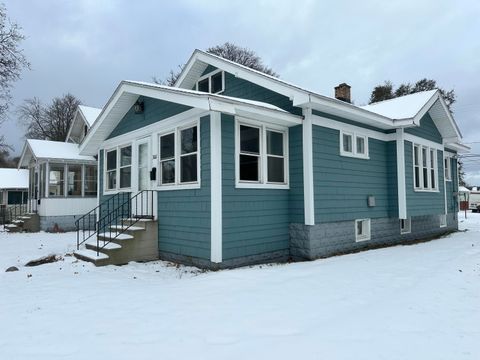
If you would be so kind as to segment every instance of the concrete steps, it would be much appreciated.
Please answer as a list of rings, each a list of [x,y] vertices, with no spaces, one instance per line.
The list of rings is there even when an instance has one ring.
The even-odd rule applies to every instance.
[[[97,235],[99,242],[97,249],[97,239],[93,239],[84,244],[84,248],[74,252],[74,256],[81,260],[92,262],[97,266],[112,265],[120,265],[125,264],[131,261],[146,261],[158,259],[158,222],[150,219],[123,219],[120,225],[113,225],[109,228],[113,231],[104,232]],[[96,256],[97,250],[105,257]],[[93,251],[95,256],[91,256]]]
[[[19,216],[15,219],[9,224],[5,225],[6,232],[36,232],[40,231],[40,223],[39,214],[30,213]]]

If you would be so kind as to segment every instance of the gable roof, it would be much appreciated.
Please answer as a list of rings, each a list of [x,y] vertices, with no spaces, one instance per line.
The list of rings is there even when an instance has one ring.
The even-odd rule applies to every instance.
[[[28,188],[29,171],[25,169],[5,168],[0,168],[0,189],[15,189]]]
[[[87,106],[83,105],[79,105],[75,113],[74,118],[71,124],[66,137],[66,143],[70,140],[74,142],[78,141],[77,137],[84,132],[84,128],[86,125],[88,130],[96,119],[100,113],[102,109]]]
[[[81,154],[95,154],[102,141],[104,141],[137,100],[141,96],[177,103],[192,107],[194,112],[216,111],[236,115],[242,115],[255,114],[256,117],[282,124],[295,125],[301,123],[301,118],[271,104],[257,101],[243,99],[185,89],[170,87],[152,83],[133,81],[122,81],[117,88],[105,106],[80,146]]]
[[[72,162],[96,162],[95,158],[91,156],[80,155],[78,144],[54,141],[31,139],[27,139],[24,145],[19,162],[18,167],[19,168],[28,166],[29,162],[33,158],[37,160],[51,160],[65,162],[71,161]]]
[[[296,107],[309,108],[341,117],[386,130],[402,127],[418,126],[422,116],[429,110],[431,114],[436,114],[436,124],[442,134],[451,141],[460,142],[461,134],[445,103],[438,90],[434,90],[405,96],[389,103],[384,102],[360,107],[337,99],[319,94],[269,75],[215,55],[196,49],[193,53],[176,82],[174,86],[182,88],[193,88],[195,83],[208,66],[211,65],[230,73],[237,77],[251,82],[288,97]]]

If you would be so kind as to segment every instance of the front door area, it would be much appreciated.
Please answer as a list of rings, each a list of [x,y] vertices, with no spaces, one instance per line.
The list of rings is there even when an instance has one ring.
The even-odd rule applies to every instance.
[[[136,178],[134,184],[136,190],[132,199],[132,214],[134,217],[143,218],[156,217],[156,192],[152,191],[155,185],[155,181],[151,181],[150,174],[152,167],[152,155],[150,137],[137,140],[135,145],[136,147],[136,157],[135,161],[136,167],[136,173],[134,173]]]

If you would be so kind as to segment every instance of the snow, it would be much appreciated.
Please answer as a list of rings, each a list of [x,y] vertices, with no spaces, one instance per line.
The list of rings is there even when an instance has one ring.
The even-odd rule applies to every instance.
[[[82,113],[84,117],[87,122],[89,127],[91,127],[94,122],[100,113],[101,113],[102,109],[82,105],[77,106]]]
[[[380,115],[388,117],[392,119],[409,119],[414,118],[425,105],[434,95],[439,90],[430,90],[416,93],[378,102],[368,105],[359,107],[365,110],[376,113]]]
[[[92,156],[85,156],[79,154],[79,149],[78,144],[45,140],[27,139],[27,142],[35,158],[40,159],[52,159],[82,161],[95,161],[95,158]]]
[[[29,174],[28,170],[21,170],[9,168],[0,168],[0,189],[15,189],[28,188],[28,180]]]
[[[171,92],[178,93],[182,93],[210,98],[218,100],[222,100],[230,102],[233,102],[260,107],[283,112],[288,113],[288,112],[272,104],[258,101],[234,97],[226,96],[219,94],[213,94],[199,91],[173,87],[152,83],[140,81],[126,80],[124,81],[132,84],[156,88],[160,90],[165,90]]]
[[[480,359],[480,214],[469,213],[465,221],[459,212],[460,228],[469,230],[421,244],[386,248],[309,262],[265,265],[217,272],[204,272],[192,267],[178,266],[162,261],[96,268],[91,264],[64,255],[74,251],[75,234],[14,234],[0,233],[0,320],[0,359],[148,359],[152,358],[173,359],[303,359]],[[36,267],[22,267],[25,262],[52,253],[63,255],[65,260]],[[5,273],[4,269],[14,264],[21,271]]]

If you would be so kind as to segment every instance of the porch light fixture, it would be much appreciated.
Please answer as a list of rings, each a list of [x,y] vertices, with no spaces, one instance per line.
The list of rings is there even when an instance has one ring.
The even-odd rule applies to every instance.
[[[135,114],[139,114],[143,113],[144,109],[144,103],[139,101],[137,101],[134,105],[134,110]]]

